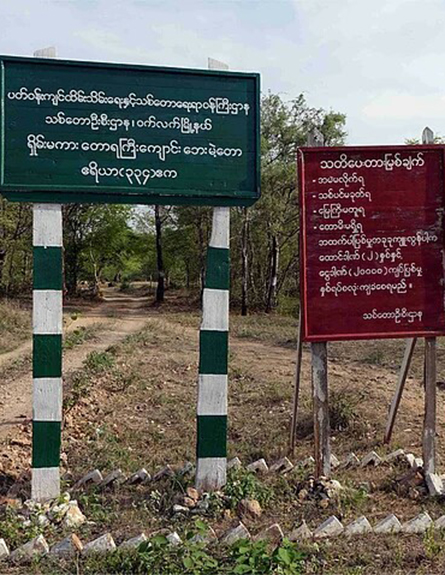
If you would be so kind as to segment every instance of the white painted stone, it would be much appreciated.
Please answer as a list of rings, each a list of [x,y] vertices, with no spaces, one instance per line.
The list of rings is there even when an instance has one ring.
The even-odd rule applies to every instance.
[[[60,474],[59,467],[52,467],[50,468],[33,468],[32,472],[31,489],[32,499],[38,501],[45,501],[59,497],[60,491]]]
[[[69,508],[69,501],[68,503],[64,503],[58,504],[53,505],[49,513],[49,518],[53,521],[57,523],[61,521],[66,514]]]
[[[85,515],[81,511],[76,500],[68,502],[68,509],[64,517],[63,521],[63,525],[68,528],[75,528],[85,523],[86,519]]]
[[[340,462],[338,458],[333,454],[331,454],[330,459],[330,463],[332,468],[334,469],[340,466]]]
[[[368,520],[365,516],[362,516],[357,519],[349,524],[345,529],[345,533],[347,536],[358,535],[372,532],[372,527]]]
[[[385,463],[391,463],[395,461],[403,459],[406,455],[405,451],[400,448],[393,452],[392,452],[385,457],[384,460]]]
[[[231,545],[237,541],[243,539],[250,539],[251,537],[249,532],[241,521],[238,526],[230,530],[222,537],[221,542],[224,545]]]
[[[283,457],[278,461],[271,466],[269,470],[272,473],[281,473],[283,474],[288,472],[292,470],[294,466],[292,462],[286,457]]]
[[[3,538],[0,538],[0,561],[8,557],[10,554],[9,550],[5,541]]]
[[[399,520],[394,514],[390,514],[390,515],[386,517],[376,524],[374,528],[374,532],[378,534],[395,533],[401,531],[401,525]]]
[[[312,456],[308,456],[308,457],[301,461],[297,463],[294,469],[303,468],[310,468],[314,466],[315,464],[315,460]]]
[[[199,533],[193,536],[190,541],[192,543],[198,543],[209,544],[217,540],[217,537],[215,532],[211,526],[207,526],[207,531],[204,533]]]
[[[174,546],[178,546],[182,544],[182,540],[181,539],[176,531],[175,531],[167,535],[166,539],[168,540],[170,544]]]
[[[423,468],[424,464],[424,462],[422,458],[420,457],[416,457],[415,460],[415,464],[416,468]]]
[[[116,547],[115,543],[110,533],[106,533],[98,538],[86,544],[83,548],[82,554],[87,555],[91,553],[103,553],[111,551],[117,548]]]
[[[121,482],[125,481],[125,477],[121,469],[119,468],[115,470],[114,470],[107,475],[103,480],[100,485],[100,487],[106,487],[110,486],[114,483],[117,482]]]
[[[152,481],[155,482],[166,477],[172,477],[174,476],[174,472],[170,465],[166,465],[164,468],[159,471],[153,476]]]
[[[76,490],[91,483],[93,483],[97,485],[101,483],[103,481],[103,477],[101,472],[97,469],[94,470],[88,473],[82,478],[73,486],[73,490]]]
[[[228,376],[223,374],[200,374],[198,382],[198,396],[197,415],[227,415],[227,396]]]
[[[407,453],[406,455],[405,453],[405,459],[412,469],[413,468],[416,466],[415,461],[416,460],[415,455],[411,453]]]
[[[33,420],[38,421],[61,421],[62,417],[62,395],[63,391],[61,378],[35,378],[33,381]]]
[[[342,463],[342,467],[346,468],[349,467],[355,467],[359,465],[360,464],[360,460],[359,459],[355,453],[351,452]]]
[[[230,208],[222,207],[215,207],[213,210],[212,230],[210,242],[210,247],[230,249]]]
[[[128,478],[127,483],[131,485],[137,484],[140,483],[146,483],[150,482],[151,478],[151,476],[145,468],[142,468]]]
[[[77,535],[73,533],[61,541],[55,544],[50,550],[50,554],[65,556],[71,556],[82,552],[83,548],[83,545]]]
[[[33,246],[54,247],[62,247],[62,212],[60,204],[33,204]]]
[[[320,525],[317,528],[314,532],[314,538],[321,538],[332,537],[340,535],[344,530],[344,528],[341,522],[335,516],[331,516],[325,521]]]
[[[252,472],[265,474],[268,473],[269,469],[267,464],[264,458],[262,458],[250,464],[246,467],[247,471]]]
[[[270,526],[259,533],[255,538],[256,541],[261,540],[265,540],[275,545],[279,545],[284,538],[284,534],[281,527],[278,523],[275,523]]]
[[[288,539],[291,541],[300,541],[314,537],[312,532],[308,527],[305,521],[303,521],[299,527],[295,529],[288,535]]]
[[[62,333],[63,315],[62,311],[63,307],[63,296],[61,290],[33,290],[33,334],[42,334],[57,335]]]
[[[181,470],[178,471],[178,475],[181,476],[190,475],[194,474],[195,470],[195,466],[189,461],[188,461]]]
[[[239,469],[242,467],[242,463],[240,459],[237,457],[235,457],[233,458],[227,462],[227,470],[234,469]]]
[[[210,457],[208,458],[198,458],[197,462],[196,481],[195,487],[200,493],[204,492],[217,490],[221,488],[226,484],[227,472],[227,458],[214,458]]]
[[[382,463],[382,459],[380,457],[375,451],[370,451],[361,461],[361,467],[366,467],[364,466],[372,465],[377,466]]]
[[[147,536],[142,531],[142,533],[121,543],[119,547],[119,549],[133,549],[137,548],[143,543],[147,540]]]
[[[229,290],[205,288],[203,292],[203,301],[202,306],[203,314],[201,326],[201,330],[229,331]]]
[[[20,561],[26,559],[31,559],[34,555],[41,554],[45,554],[49,552],[49,547],[43,535],[40,535],[35,538],[29,541],[12,552],[10,556],[11,560],[16,561]]]
[[[440,496],[444,495],[444,483],[442,478],[437,474],[432,473],[428,473],[426,476],[426,482],[430,496]]]
[[[406,522],[402,525],[402,531],[405,533],[423,533],[433,524],[433,520],[427,512],[422,512],[417,516],[410,520]]]
[[[434,521],[434,528],[437,529],[445,529],[445,515],[443,515]]]

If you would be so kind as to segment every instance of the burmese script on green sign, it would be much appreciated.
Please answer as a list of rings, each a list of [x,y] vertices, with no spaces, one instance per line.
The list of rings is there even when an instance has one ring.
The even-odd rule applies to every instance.
[[[224,205],[249,205],[259,198],[259,126],[258,121],[259,77],[255,74],[184,70],[14,58],[2,58],[2,115],[1,190],[12,199],[68,201],[100,201],[112,197],[148,203],[210,203]]]

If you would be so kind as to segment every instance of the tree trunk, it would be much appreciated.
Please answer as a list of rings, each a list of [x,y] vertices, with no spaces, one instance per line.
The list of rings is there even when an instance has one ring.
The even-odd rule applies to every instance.
[[[276,300],[278,277],[279,249],[277,238],[274,234],[272,238],[270,258],[270,274],[267,298],[265,312],[268,313],[274,308],[276,307]]]
[[[164,301],[165,287],[165,272],[163,260],[162,241],[162,222],[160,212],[160,206],[156,204],[155,209],[155,217],[156,239],[157,267],[157,273],[158,277],[156,293],[156,302],[160,303]]]
[[[241,312],[241,316],[247,316],[248,308],[248,274],[249,270],[248,263],[248,245],[249,215],[248,208],[243,208],[244,216],[243,220],[242,235],[242,289]]]
[[[66,289],[69,295],[73,296],[77,294],[78,277],[79,261],[80,250],[75,244],[69,249],[64,250],[65,262],[64,262],[66,285]]]

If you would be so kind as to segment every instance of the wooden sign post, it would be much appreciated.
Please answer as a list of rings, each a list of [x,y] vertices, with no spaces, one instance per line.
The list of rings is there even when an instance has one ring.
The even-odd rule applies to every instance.
[[[300,148],[298,158],[301,210],[302,339],[311,343],[315,419],[314,423],[317,473],[329,474],[329,453],[327,408],[326,341],[426,336],[425,374],[426,400],[423,444],[426,471],[434,470],[435,404],[435,336],[445,333],[445,287],[443,263],[444,233],[441,217],[444,207],[444,146],[431,146],[315,148]]]
[[[0,191],[8,200],[34,202],[33,376],[34,380],[33,418],[32,498],[40,500],[56,497],[60,492],[59,469],[62,410],[62,223],[61,204],[69,202],[186,205],[214,205],[212,236],[208,253],[200,342],[198,409],[197,472],[196,481],[199,489],[219,489],[226,481],[227,378],[228,344],[230,206],[249,206],[260,198],[259,74],[231,72],[217,61],[209,61],[210,71],[45,59],[56,55],[52,48],[39,53],[40,59],[0,56]]]
[[[423,451],[424,469],[427,474],[436,472],[435,442],[436,432],[436,338],[425,338],[424,365],[424,378],[425,404],[423,434],[422,443]],[[417,342],[417,338],[411,338],[406,341],[405,351],[395,393],[390,406],[387,424],[385,431],[384,442],[389,443],[391,439],[396,417],[409,371],[415,347]],[[434,143],[434,132],[426,126],[422,134],[422,144],[426,145]]]

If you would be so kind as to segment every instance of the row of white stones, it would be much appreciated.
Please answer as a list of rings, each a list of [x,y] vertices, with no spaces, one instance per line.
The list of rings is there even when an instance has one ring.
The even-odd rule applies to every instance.
[[[310,530],[305,521],[286,537],[291,541],[298,541],[328,538],[344,535],[348,536],[361,535],[369,533],[382,534],[393,534],[397,533],[412,534],[423,534],[429,529],[445,529],[445,514],[434,521],[427,512],[423,512],[412,519],[402,524],[394,514],[389,515],[380,521],[373,527],[365,516],[360,517],[345,527],[335,515],[330,517],[317,527],[314,531]],[[7,545],[4,539],[0,539],[0,560],[8,557],[13,561],[21,561],[30,559],[35,555],[42,555],[46,554],[62,556],[67,556],[77,554],[87,555],[93,553],[100,553],[114,551],[117,547],[110,532],[84,545],[76,535],[72,534],[50,548],[42,534],[10,553]],[[230,545],[241,539],[251,539],[251,535],[243,523],[239,522],[237,526],[231,529],[222,536],[219,542],[223,545]],[[269,540],[278,545],[285,536],[279,524],[274,524],[256,535],[255,540]],[[121,549],[137,548],[141,543],[149,540],[145,533],[124,541],[119,547]],[[206,534],[198,534],[190,541],[208,543],[217,542],[218,538],[210,525]],[[166,537],[170,544],[175,546],[183,544],[177,532],[171,532]]]
[[[142,468],[127,478],[119,468],[104,476],[97,468],[83,477],[73,486],[72,490],[77,490],[90,484],[95,484],[101,487],[107,487],[116,482],[131,484],[155,482],[165,477],[174,476],[175,473],[170,465],[167,465],[152,476],[146,469]],[[359,466],[365,467],[369,465],[377,466],[383,463],[390,464],[398,460],[405,459],[413,469],[423,467],[423,460],[410,453],[406,453],[401,448],[384,457],[380,457],[375,451],[371,451],[360,460],[354,453],[350,453],[342,462],[332,453],[331,458],[332,469]],[[246,466],[246,470],[260,474],[275,473],[285,474],[297,469],[314,466],[314,458],[310,456],[294,464],[287,457],[283,457],[269,467],[265,459],[261,458]],[[239,457],[235,457],[227,462],[227,469],[242,468],[242,463]],[[183,469],[178,472],[182,475],[194,472],[194,467],[192,463],[188,462]]]

